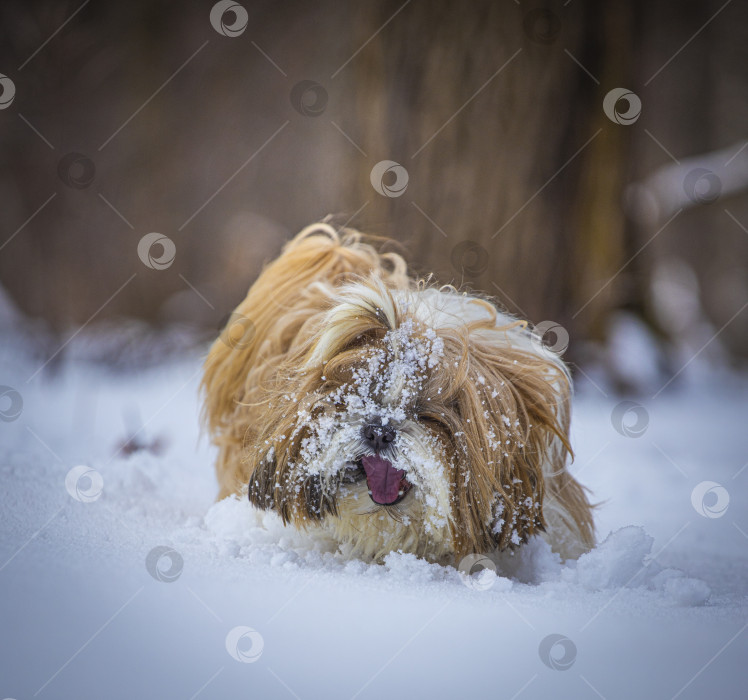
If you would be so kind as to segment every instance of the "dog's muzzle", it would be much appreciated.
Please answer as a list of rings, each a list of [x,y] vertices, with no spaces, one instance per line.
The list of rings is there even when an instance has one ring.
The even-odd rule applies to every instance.
[[[378,422],[370,422],[361,429],[361,434],[365,443],[375,452],[378,453],[395,441],[396,434],[395,430],[391,426],[383,425]]]

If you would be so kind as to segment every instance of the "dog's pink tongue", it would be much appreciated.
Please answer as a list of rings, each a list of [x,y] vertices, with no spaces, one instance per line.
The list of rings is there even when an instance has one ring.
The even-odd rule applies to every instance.
[[[376,455],[362,457],[362,463],[366,473],[368,485],[373,499],[376,503],[384,505],[390,504],[398,499],[402,481],[405,476],[405,470],[395,469],[389,461]]]

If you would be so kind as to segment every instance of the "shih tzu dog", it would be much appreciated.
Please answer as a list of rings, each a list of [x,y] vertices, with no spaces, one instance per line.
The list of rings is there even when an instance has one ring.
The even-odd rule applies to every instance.
[[[410,552],[434,562],[452,563],[469,554],[487,554],[518,547],[531,536],[540,534],[563,559],[577,557],[594,545],[591,507],[581,486],[565,469],[569,456],[570,376],[563,362],[520,321],[500,312],[488,300],[410,278],[403,258],[393,252],[380,254],[361,233],[319,222],[302,230],[264,270],[207,354],[203,384],[205,421],[219,449],[217,469],[221,497],[246,493],[256,508],[272,510],[295,528],[324,528],[349,556],[379,561],[390,551]]]

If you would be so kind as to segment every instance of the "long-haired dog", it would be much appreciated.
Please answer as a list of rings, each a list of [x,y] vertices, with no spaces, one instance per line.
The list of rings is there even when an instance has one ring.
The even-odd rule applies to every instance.
[[[540,533],[563,558],[576,558],[594,544],[591,508],[583,489],[565,468],[569,456],[570,378],[564,363],[541,343],[524,322],[507,316],[485,299],[410,278],[403,258],[393,252],[380,254],[360,233],[320,222],[301,231],[262,272],[209,351],[203,380],[205,421],[219,449],[217,472],[221,498],[248,490],[248,500],[258,508],[272,510],[297,528],[324,527],[347,555],[379,560],[390,551],[410,552],[433,561],[451,563],[468,554],[491,553],[519,546],[531,536]]]

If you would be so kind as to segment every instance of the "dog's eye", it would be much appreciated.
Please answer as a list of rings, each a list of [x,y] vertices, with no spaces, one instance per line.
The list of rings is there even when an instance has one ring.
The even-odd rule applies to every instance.
[[[431,414],[421,414],[416,417],[417,421],[427,426],[443,430],[447,428],[442,417]]]
[[[346,344],[344,350],[352,350],[366,346],[370,346],[375,344],[383,338],[384,332],[380,329],[370,329],[357,335]]]

